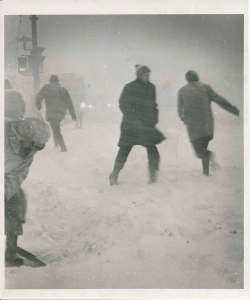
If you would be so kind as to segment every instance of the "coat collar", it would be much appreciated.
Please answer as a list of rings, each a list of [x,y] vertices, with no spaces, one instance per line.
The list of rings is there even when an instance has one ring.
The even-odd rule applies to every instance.
[[[140,84],[145,85],[143,86],[148,86],[150,82],[151,81],[149,81],[145,83],[141,78],[137,78],[136,81],[137,82]]]

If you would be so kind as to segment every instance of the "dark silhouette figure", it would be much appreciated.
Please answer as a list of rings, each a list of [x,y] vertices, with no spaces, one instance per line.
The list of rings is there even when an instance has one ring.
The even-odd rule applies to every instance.
[[[156,87],[149,81],[150,75],[150,69],[146,66],[140,66],[136,65],[136,71],[137,79],[125,85],[119,100],[119,106],[123,116],[121,127],[121,133],[119,143],[119,150],[115,162],[113,170],[110,176],[110,184],[114,185],[118,184],[118,176],[126,161],[131,150],[134,145],[140,145],[146,147],[148,155],[148,163],[150,178],[150,183],[156,182],[157,174],[159,168],[160,158],[156,145],[162,142],[165,138],[163,134],[155,127],[158,122],[158,112],[156,100]]]
[[[41,109],[42,101],[45,100],[46,110],[46,118],[50,125],[52,130],[55,146],[60,146],[62,152],[66,152],[67,150],[61,130],[61,122],[65,117],[68,110],[73,120],[76,120],[76,115],[74,107],[71,98],[67,89],[61,86],[58,78],[56,75],[52,75],[50,79],[50,83],[43,86],[37,95],[36,100],[36,105],[39,110]]]

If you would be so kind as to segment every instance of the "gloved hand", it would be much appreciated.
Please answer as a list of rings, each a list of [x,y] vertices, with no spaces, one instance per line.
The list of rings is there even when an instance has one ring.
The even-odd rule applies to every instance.
[[[234,106],[232,109],[232,113],[237,116],[241,115],[240,114],[240,110],[236,107]]]
[[[21,144],[20,153],[23,158],[26,158],[31,152],[35,152],[40,151],[45,148],[45,144],[36,144],[33,142],[21,141]]]

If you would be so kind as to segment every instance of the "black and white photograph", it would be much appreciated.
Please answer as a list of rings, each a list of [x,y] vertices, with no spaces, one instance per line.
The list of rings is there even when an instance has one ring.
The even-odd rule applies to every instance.
[[[243,14],[27,14],[4,14],[4,241],[4,258],[5,290],[55,289],[244,289],[244,23],[247,19]]]

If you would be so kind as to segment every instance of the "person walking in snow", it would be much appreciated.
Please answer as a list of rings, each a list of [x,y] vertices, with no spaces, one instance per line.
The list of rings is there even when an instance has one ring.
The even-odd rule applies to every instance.
[[[157,179],[157,173],[159,168],[160,158],[156,145],[162,142],[165,138],[163,134],[155,127],[158,122],[158,110],[156,100],[156,88],[150,81],[150,69],[146,66],[136,65],[136,73],[137,79],[125,85],[119,100],[119,106],[123,116],[121,127],[121,133],[119,143],[118,142],[119,150],[114,165],[113,170],[109,177],[110,181],[110,185],[118,185],[118,176],[126,161],[131,150],[134,145],[139,145],[143,146],[147,149],[148,159],[148,163],[150,179],[149,182],[154,183]]]
[[[188,83],[178,91],[178,114],[180,118],[184,123],[186,125],[190,141],[197,156],[202,162],[203,175],[209,176],[210,162],[214,163],[213,153],[208,148],[209,142],[214,138],[214,119],[211,105],[213,102],[217,104],[222,108],[239,117],[239,109],[230,103],[224,98],[216,93],[209,85],[201,82],[196,71],[188,71],[185,76]]]
[[[34,157],[35,153],[43,149],[49,137],[49,128],[43,121],[33,118],[24,118],[25,110],[25,104],[19,92],[10,91],[11,85],[9,81],[5,81],[5,144],[4,148],[5,152],[4,185],[5,184],[4,194],[5,202],[5,225],[6,243],[5,256],[6,266],[21,266],[24,262],[18,255],[18,236],[23,233],[23,226],[25,220],[27,201],[26,196],[21,186],[27,176]]]
[[[68,90],[60,85],[59,80],[57,75],[52,75],[50,78],[50,82],[42,87],[42,88],[39,92],[36,97],[36,105],[39,111],[42,106],[42,102],[45,98],[46,114],[46,118],[50,125],[52,130],[55,146],[60,146],[62,152],[66,152],[67,150],[61,130],[61,122],[65,117],[68,110],[71,116],[73,118],[71,119],[76,121],[76,115],[74,107]]]

